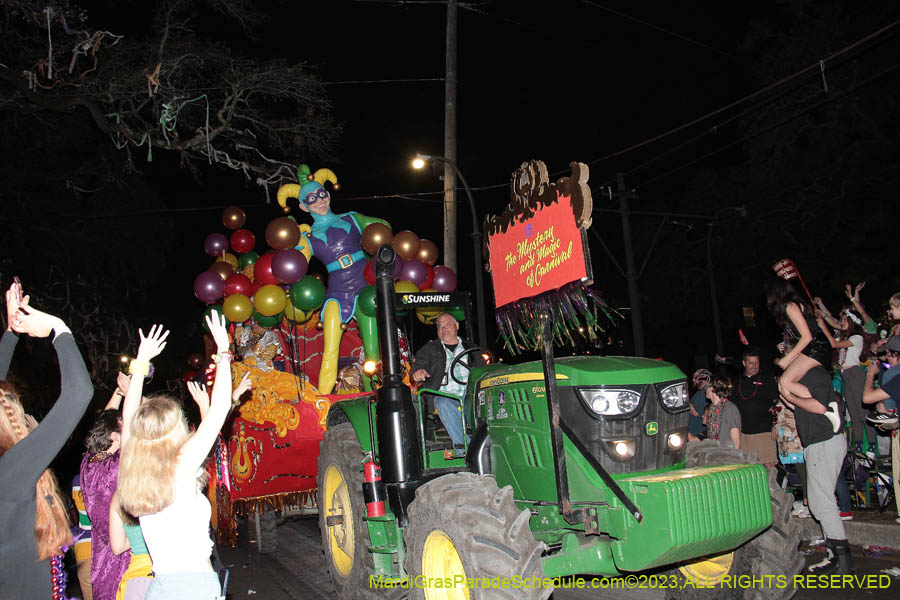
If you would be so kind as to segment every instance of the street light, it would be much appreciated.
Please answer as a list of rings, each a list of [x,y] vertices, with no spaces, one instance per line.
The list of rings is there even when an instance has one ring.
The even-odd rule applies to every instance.
[[[469,185],[455,162],[444,156],[417,154],[412,163],[413,168],[422,169],[428,161],[439,161],[451,166],[462,184],[467,196],[472,217],[473,229],[471,236],[473,240],[473,257],[475,272],[476,294],[479,346],[486,347],[487,339],[485,317],[484,313],[485,309],[482,268],[480,257],[482,242],[482,234],[478,223],[474,200]]]

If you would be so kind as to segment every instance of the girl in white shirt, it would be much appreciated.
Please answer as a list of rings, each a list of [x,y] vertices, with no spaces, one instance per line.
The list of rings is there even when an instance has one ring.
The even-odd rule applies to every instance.
[[[817,316],[817,322],[833,348],[839,349],[839,365],[844,385],[844,399],[851,417],[853,436],[857,450],[861,451],[864,426],[871,446],[875,443],[876,435],[875,429],[866,424],[862,398],[865,379],[865,373],[859,363],[864,349],[863,326],[862,318],[846,307],[840,314],[839,341],[832,335],[830,327],[826,324],[821,316]]]
[[[129,513],[139,518],[142,531],[153,562],[154,577],[145,600],[208,600],[223,599],[217,576],[210,563],[212,541],[208,533],[211,508],[208,499],[198,488],[198,473],[228,414],[231,403],[231,376],[229,342],[224,318],[214,311],[206,322],[218,349],[213,358],[217,368],[208,408],[197,430],[191,435],[180,403],[171,397],[163,396],[150,397],[141,405],[143,377],[149,371],[149,361],[162,352],[169,332],[160,325],[154,326],[146,337],[140,332],[141,341],[137,357],[131,364],[132,377],[123,405],[122,450],[118,486],[120,504]]]

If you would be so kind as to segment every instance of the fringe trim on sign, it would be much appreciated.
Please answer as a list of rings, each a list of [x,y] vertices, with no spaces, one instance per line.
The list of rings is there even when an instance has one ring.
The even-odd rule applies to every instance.
[[[235,499],[232,503],[232,511],[235,516],[246,516],[258,513],[262,514],[267,510],[281,511],[284,507],[313,508],[317,507],[317,488],[296,492],[291,492],[268,495],[250,498]]]
[[[514,355],[522,351],[538,350],[542,343],[543,316],[550,319],[554,344],[575,344],[578,336],[594,343],[598,338],[598,334],[605,332],[608,325],[615,325],[620,313],[605,302],[598,291],[579,282],[574,282],[531,298],[527,298],[499,307],[495,312],[497,325],[504,348]]]
[[[215,531],[217,543],[222,546],[237,547],[238,543],[236,516],[234,512],[228,491],[224,485],[216,485],[216,526]]]

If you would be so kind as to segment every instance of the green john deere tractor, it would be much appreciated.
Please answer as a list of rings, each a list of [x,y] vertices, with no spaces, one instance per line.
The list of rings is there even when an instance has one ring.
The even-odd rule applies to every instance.
[[[667,597],[791,597],[792,587],[732,587],[737,575],[793,575],[802,566],[797,525],[791,523],[789,498],[759,464],[748,464],[748,455],[712,441],[687,444],[688,393],[685,375],[671,363],[639,358],[582,356],[554,359],[549,335],[545,335],[543,360],[521,364],[471,367],[461,417],[470,436],[464,457],[457,457],[427,435],[422,393],[414,400],[402,381],[396,338],[395,303],[392,280],[393,251],[386,245],[377,254],[376,280],[382,367],[377,399],[339,402],[330,409],[319,460],[318,487],[321,530],[327,564],[339,598],[546,598],[552,591],[546,580],[577,574],[611,576],[653,572],[667,588]]]

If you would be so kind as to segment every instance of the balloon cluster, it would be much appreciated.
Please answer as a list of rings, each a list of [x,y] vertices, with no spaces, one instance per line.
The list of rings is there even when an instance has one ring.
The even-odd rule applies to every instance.
[[[296,222],[286,217],[275,218],[266,226],[265,239],[271,249],[260,256],[255,250],[256,238],[252,231],[245,228],[246,214],[240,207],[227,207],[222,214],[222,224],[232,232],[229,237],[221,233],[211,233],[204,240],[204,251],[217,259],[208,269],[194,279],[194,295],[208,305],[205,314],[216,308],[230,322],[244,322],[251,318],[262,327],[276,327],[284,318],[296,322],[306,322],[325,299],[325,287],[319,277],[307,274],[308,263],[304,254],[295,248],[300,240],[300,231]]]
[[[231,323],[244,322],[251,318],[262,327],[275,327],[285,318],[294,322],[305,323],[323,303],[327,291],[319,276],[307,274],[309,264],[304,254],[297,248],[301,234],[297,223],[288,217],[276,217],[265,228],[265,241],[271,249],[261,255],[256,252],[256,238],[251,230],[245,228],[246,214],[240,207],[227,207],[222,214],[222,223],[232,234],[212,233],[204,239],[204,251],[217,260],[194,279],[194,295],[207,305],[204,315],[216,309]],[[391,244],[397,253],[394,269],[395,289],[399,294],[423,291],[448,292],[455,290],[458,281],[452,269],[435,264],[438,258],[438,248],[434,242],[420,238],[410,230],[394,233],[383,223],[371,223],[361,234],[361,247],[371,256],[384,244]],[[360,293],[357,306],[367,316],[375,316],[375,260],[373,256],[365,267],[364,277],[368,286]],[[431,323],[440,311],[419,308],[416,315],[423,323]]]
[[[384,244],[391,244],[396,253],[394,268],[395,289],[396,293],[433,292],[449,292],[456,290],[457,278],[453,270],[445,266],[434,266],[438,258],[438,249],[435,243],[426,239],[421,239],[411,231],[405,230],[395,234],[387,227],[380,223],[373,223],[363,230],[361,238],[362,249],[372,256]],[[375,272],[375,257],[373,256],[365,267],[364,276],[368,286],[360,294],[357,306],[365,315],[375,316]],[[420,321],[429,325],[438,315],[441,310],[419,308],[416,312]]]

